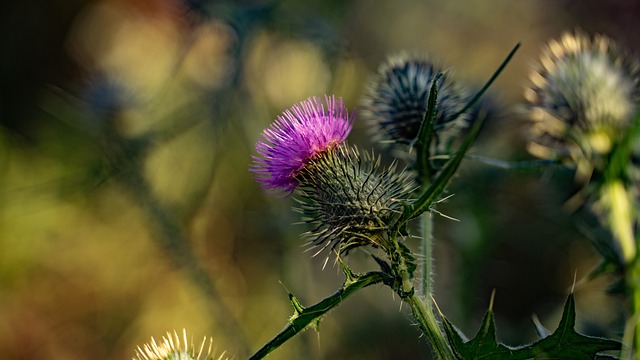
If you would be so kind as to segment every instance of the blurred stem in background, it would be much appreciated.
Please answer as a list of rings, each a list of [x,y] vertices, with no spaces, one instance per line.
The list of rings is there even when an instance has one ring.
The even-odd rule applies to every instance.
[[[229,344],[237,344],[241,347],[235,352],[239,356],[243,356],[249,352],[247,338],[243,328],[238,322],[233,313],[224,303],[220,294],[216,288],[209,272],[203,268],[198,259],[193,252],[183,226],[178,223],[177,218],[165,204],[159,200],[150,188],[148,183],[141,171],[144,167],[140,164],[133,164],[124,185],[129,189],[132,196],[137,199],[151,220],[157,227],[156,237],[154,237],[171,258],[172,262],[179,268],[184,269],[193,281],[201,290],[206,297],[212,320],[220,330],[215,333],[230,337],[223,342]]]
[[[608,227],[613,239],[613,253],[617,254],[617,258],[604,260],[615,263],[623,272],[630,313],[625,330],[624,339],[626,343],[624,358],[629,359],[636,358],[640,347],[640,259],[638,255],[638,233],[637,228],[639,212],[637,199],[638,193],[637,183],[630,181],[634,175],[633,153],[634,147],[633,143],[637,140],[640,129],[640,116],[635,115],[619,143],[614,145],[603,172],[602,181],[595,193],[594,210],[604,215],[602,221],[604,225]]]
[[[625,332],[623,341],[627,346],[622,350],[625,354],[624,359],[630,360],[636,358],[635,356],[640,348],[640,268],[640,261],[636,260],[632,265],[632,266],[627,277],[627,282],[635,285],[632,287],[631,302],[631,315],[625,328]]]
[[[153,239],[175,267],[183,270],[205,297],[209,313],[209,324],[215,328],[215,332],[236,356],[243,357],[249,353],[247,337],[235,314],[224,302],[211,273],[194,252],[187,228],[209,191],[214,180],[220,159],[212,164],[201,164],[198,168],[200,178],[192,184],[192,194],[182,194],[177,208],[165,199],[162,193],[155,190],[155,183],[146,172],[152,153],[197,126],[204,125],[214,145],[202,150],[217,153],[219,140],[231,125],[241,127],[241,122],[229,122],[233,97],[239,84],[241,65],[241,52],[251,28],[255,23],[264,19],[251,10],[229,5],[228,12],[220,12],[224,18],[219,18],[216,9],[195,8],[188,14],[188,27],[179,35],[183,37],[177,46],[167,70],[154,89],[140,104],[128,99],[143,111],[155,106],[160,107],[174,100],[177,91],[178,98],[185,95],[179,87],[184,85],[180,81],[191,51],[202,32],[208,30],[232,32],[229,24],[235,25],[233,34],[223,33],[220,37],[229,36],[231,40],[224,38],[213,38],[219,42],[229,41],[229,54],[217,54],[221,57],[229,56],[228,62],[235,67],[225,67],[220,64],[221,71],[225,72],[217,86],[199,89],[192,93],[195,101],[206,101],[208,112],[193,114],[193,118],[185,119],[182,113],[192,99],[183,104],[177,99],[178,109],[169,107],[169,112],[165,114],[158,110],[144,111],[147,123],[154,124],[140,135],[123,134],[117,118],[123,110],[117,104],[108,104],[106,111],[100,113],[95,131],[87,131],[87,135],[96,138],[97,142],[104,145],[100,153],[107,163],[107,169],[101,169],[104,182],[111,177],[128,191],[128,196],[136,202],[147,216],[153,229]],[[119,94],[133,98],[135,94]],[[120,74],[105,74],[116,78]],[[84,122],[78,125],[88,127]],[[238,348],[231,348],[234,343]]]
[[[558,39],[551,40],[543,50],[540,61],[531,75],[529,88],[525,90],[525,95],[531,106],[531,117],[534,122],[531,130],[532,140],[528,146],[530,154],[545,159],[557,159],[575,169],[575,179],[581,188],[565,205],[573,210],[580,209],[592,220],[591,233],[598,232],[594,244],[604,261],[588,278],[612,270],[621,278],[609,291],[624,294],[628,303],[628,314],[624,338],[624,358],[635,358],[640,348],[640,263],[638,257],[638,205],[640,174],[637,168],[638,148],[635,144],[639,140],[640,118],[638,110],[640,67],[637,59],[608,37],[601,35],[591,36],[577,30],[565,33]]]
[[[272,4],[254,9],[226,3],[192,2],[195,11],[190,19],[190,30],[181,45],[170,71],[154,98],[159,99],[169,96],[174,76],[179,73],[190,49],[194,44],[194,38],[199,25],[220,22],[233,26],[235,43],[229,49],[230,62],[234,64],[234,68],[227,69],[229,79],[219,88],[207,93],[209,108],[208,116],[191,121],[178,120],[173,122],[171,127],[163,131],[150,133],[139,138],[127,139],[111,130],[108,135],[116,150],[114,166],[123,173],[119,180],[129,191],[132,198],[136,199],[156,229],[155,238],[160,248],[166,251],[172,263],[180,269],[184,269],[193,282],[205,296],[211,322],[222,343],[237,357],[242,358],[249,354],[248,340],[245,328],[238,320],[235,313],[225,304],[211,273],[201,262],[194,252],[185,225],[190,221],[209,190],[216,174],[220,158],[211,166],[202,166],[205,172],[204,177],[209,181],[202,181],[202,189],[196,189],[195,194],[180,203],[180,209],[175,209],[154,192],[152,185],[145,175],[145,164],[152,149],[170,141],[204,122],[213,130],[211,137],[215,150],[219,150],[217,139],[222,139],[225,132],[231,130],[243,132],[242,122],[228,121],[232,116],[233,97],[240,82],[243,67],[241,54],[253,27],[260,22],[268,19]],[[230,348],[234,343],[238,348]]]

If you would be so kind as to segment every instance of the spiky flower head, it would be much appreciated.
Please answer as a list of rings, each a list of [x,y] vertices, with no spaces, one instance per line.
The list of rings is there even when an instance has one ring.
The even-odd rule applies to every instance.
[[[402,156],[409,148],[405,145],[411,143],[416,139],[427,109],[430,90],[437,74],[444,73],[437,82],[438,92],[433,144],[438,152],[445,152],[461,131],[469,127],[472,117],[470,113],[460,114],[472,95],[470,91],[455,81],[451,72],[445,70],[422,54],[404,52],[390,57],[380,65],[377,73],[371,77],[362,101],[362,115],[371,125],[372,136],[375,140],[396,150],[398,156]]]
[[[529,145],[529,151],[534,155],[542,158],[569,161],[577,166],[578,174],[588,176],[592,169],[600,167],[606,162],[605,157],[616,143],[622,138],[636,114],[640,92],[638,79],[639,71],[638,64],[610,39],[599,35],[592,38],[577,31],[573,33],[565,33],[557,40],[550,41],[544,50],[538,64],[530,76],[530,85],[525,91],[525,96],[531,105],[531,117],[534,123],[531,133],[533,138]]]
[[[411,193],[411,182],[405,174],[396,174],[394,165],[380,172],[380,162],[373,154],[361,156],[356,148],[350,147],[344,142],[351,129],[352,121],[340,100],[336,101],[334,97],[326,97],[327,110],[317,98],[311,98],[291,108],[263,133],[263,139],[256,144],[258,154],[250,168],[263,188],[291,193],[295,190],[304,221],[312,224],[316,227],[307,234],[311,239],[311,244],[320,248],[317,253],[328,247],[343,255],[355,247],[367,245],[386,247],[386,235],[393,220],[402,210],[402,201]]]
[[[256,176],[257,180],[264,189],[291,193],[299,183],[297,175],[306,164],[323,153],[345,141],[352,128],[352,121],[341,99],[325,96],[326,108],[318,98],[312,97],[293,106],[287,110],[268,128],[262,134],[263,140],[259,140],[256,145],[258,156],[253,156],[253,162],[250,169]]]
[[[186,332],[183,328],[182,339],[174,329],[173,333],[169,332],[163,337],[161,342],[158,344],[152,336],[150,342],[137,349],[135,357],[131,358],[134,360],[213,360],[214,358],[212,346],[213,342],[212,338],[205,337],[199,347],[195,348],[192,337],[189,341]],[[224,353],[214,359],[223,360],[227,359]]]
[[[387,233],[392,222],[403,210],[402,202],[413,191],[413,184],[405,172],[396,172],[395,164],[381,170],[380,159],[371,153],[360,154],[356,148],[343,144],[328,151],[324,156],[314,158],[299,174],[301,186],[296,190],[303,220],[316,226],[307,235],[313,248],[318,249],[316,254],[329,247],[339,254],[346,254],[349,250],[361,246],[369,245],[386,248],[388,244]]]

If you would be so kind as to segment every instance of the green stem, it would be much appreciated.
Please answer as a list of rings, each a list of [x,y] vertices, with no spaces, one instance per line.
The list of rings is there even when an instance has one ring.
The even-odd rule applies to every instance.
[[[631,288],[629,298],[630,302],[629,309],[630,315],[626,321],[622,341],[622,348],[620,356],[620,359],[629,360],[637,359],[637,355],[640,348],[640,290],[636,284],[640,283],[640,263],[637,259],[631,264],[629,266],[626,278],[627,286]]]
[[[624,358],[635,358],[640,351],[640,258],[637,253],[640,245],[640,236],[635,229],[638,215],[638,208],[629,188],[634,186],[627,183],[633,150],[632,145],[640,135],[640,116],[637,116],[631,127],[626,132],[624,138],[615,145],[607,161],[607,165],[604,171],[604,182],[599,190],[601,196],[608,200],[608,227],[615,240],[621,259],[626,266],[626,284],[629,292],[630,312],[630,317],[625,328],[624,341],[629,345],[628,354],[624,354]]]
[[[248,359],[255,360],[263,358],[297,334],[301,332],[313,323],[317,323],[322,316],[337,306],[349,296],[362,288],[375,284],[383,282],[385,275],[381,272],[371,272],[361,275],[355,275],[351,279],[347,279],[340,290],[315,305],[308,307],[296,312],[289,320],[288,325],[277,335]]]
[[[456,358],[441,331],[432,308],[426,304],[421,297],[414,293],[413,293],[404,300],[410,305],[413,315],[419,323],[422,329],[430,340],[439,360],[455,360]]]
[[[632,272],[632,278],[631,280],[633,285],[633,311],[631,319],[635,322],[633,329],[633,348],[630,353],[633,354],[633,353],[638,354],[640,351],[640,284],[640,264],[637,260],[637,257],[636,260],[633,264]]]
[[[391,254],[392,266],[396,274],[398,282],[395,287],[395,290],[403,300],[407,302],[410,306],[414,317],[431,343],[438,359],[443,360],[455,360],[456,358],[448,344],[436,318],[432,307],[425,304],[424,300],[416,294],[413,284],[409,264],[399,243],[395,240],[395,252]]]
[[[433,257],[432,253],[433,249],[433,221],[431,212],[426,211],[421,215],[422,251],[422,290],[421,295],[425,298],[429,299],[432,294],[432,269]]]

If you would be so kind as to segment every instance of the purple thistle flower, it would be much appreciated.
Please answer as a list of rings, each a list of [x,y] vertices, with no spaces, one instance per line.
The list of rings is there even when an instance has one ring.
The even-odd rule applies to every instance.
[[[300,182],[295,178],[300,170],[314,158],[345,141],[352,128],[352,120],[340,97],[337,101],[334,96],[325,96],[326,110],[320,99],[312,97],[293,106],[287,110],[268,128],[264,130],[262,134],[263,140],[259,140],[256,145],[257,156],[252,156],[253,160],[250,171],[256,174],[256,179],[262,188],[269,190],[280,190],[288,194],[294,190]]]

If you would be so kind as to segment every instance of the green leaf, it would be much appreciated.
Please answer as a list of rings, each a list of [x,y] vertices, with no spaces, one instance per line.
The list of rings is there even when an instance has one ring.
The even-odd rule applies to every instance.
[[[289,299],[294,311],[294,313],[291,318],[292,319],[296,318],[298,316],[304,312],[305,308],[300,302],[293,294],[289,293]]]
[[[380,268],[383,273],[388,274],[392,274],[392,270],[391,266],[388,262],[372,253],[371,255],[372,257],[376,262]]]
[[[429,95],[427,107],[417,138],[416,149],[417,147],[417,169],[419,174],[418,178],[423,185],[429,182],[433,172],[429,162],[430,154],[430,146],[434,128],[436,113],[438,90],[437,82],[441,78],[443,74],[439,72],[433,80]]]
[[[289,299],[294,309],[294,313],[288,321],[287,326],[279,333],[248,359],[255,360],[261,359],[299,333],[303,331],[310,326],[317,329],[322,316],[339,305],[348,297],[364,287],[383,282],[388,276],[381,272],[367,272],[369,273],[354,275],[353,281],[344,283],[342,287],[335,293],[316,304],[305,308],[296,297],[289,293]]]
[[[458,330],[443,316],[443,326],[450,344],[456,356],[460,359],[511,359],[511,355],[513,354],[513,350],[500,343],[496,340],[496,333],[494,317],[492,307],[494,294],[492,294],[491,304],[484,316],[482,324],[477,334],[472,340],[464,341]]]
[[[587,336],[580,334],[575,330],[575,320],[576,316],[574,295],[570,294],[566,302],[563,310],[563,314],[558,327],[553,334],[518,351],[524,354],[531,354],[535,357],[520,357],[520,358],[553,359],[591,359],[598,358],[598,353],[609,350],[621,350],[621,343],[610,339],[599,338]]]
[[[445,317],[441,315],[442,321],[442,325],[447,337],[448,342],[457,358],[462,359],[465,348],[465,343],[469,342],[465,339],[460,331]]]
[[[415,271],[417,268],[415,257],[409,248],[402,242],[398,242],[399,247],[401,253],[405,260],[407,266],[407,270],[411,278],[415,277],[414,276]]]
[[[575,331],[575,303],[573,294],[570,294],[565,304],[562,317],[558,327],[553,334],[549,335],[538,341],[528,345],[517,348],[512,348],[500,343],[496,339],[496,331],[493,313],[491,307],[485,314],[482,325],[476,336],[471,341],[464,341],[457,329],[443,316],[443,326],[450,345],[458,358],[466,360],[473,359],[493,359],[497,360],[506,359],[513,360],[536,359],[568,359],[583,360],[615,358],[610,356],[599,354],[604,351],[621,349],[621,343],[615,340],[586,336]]]
[[[485,119],[483,116],[476,120],[471,129],[464,139],[462,145],[458,148],[457,152],[436,175],[433,181],[420,197],[411,204],[408,210],[402,215],[408,219],[403,219],[405,221],[415,218],[430,208],[430,207],[444,191],[463,160],[464,156],[478,136]],[[401,222],[402,226],[405,223]]]

